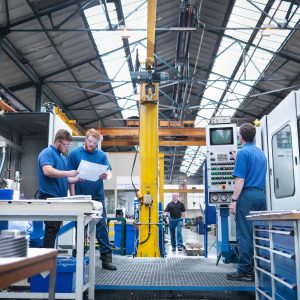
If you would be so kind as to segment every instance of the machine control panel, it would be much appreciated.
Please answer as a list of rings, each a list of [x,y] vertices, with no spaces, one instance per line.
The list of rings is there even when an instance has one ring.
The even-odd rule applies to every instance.
[[[233,176],[233,172],[235,164],[235,156],[237,149],[237,141],[236,124],[217,124],[207,126],[206,130],[207,152],[208,187],[209,199],[209,204],[229,204],[231,201],[235,180]]]

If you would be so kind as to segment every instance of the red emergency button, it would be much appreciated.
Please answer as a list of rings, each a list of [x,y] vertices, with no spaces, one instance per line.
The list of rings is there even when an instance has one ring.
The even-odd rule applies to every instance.
[[[224,191],[226,187],[227,186],[223,184],[221,187]]]

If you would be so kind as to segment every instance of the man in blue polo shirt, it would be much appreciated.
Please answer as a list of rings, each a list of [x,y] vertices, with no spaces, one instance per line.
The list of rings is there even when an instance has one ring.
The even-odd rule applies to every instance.
[[[75,176],[79,173],[75,170],[68,170],[67,165],[67,160],[65,156],[72,141],[72,137],[68,130],[61,129],[56,132],[53,144],[41,151],[38,157],[38,175],[39,197],[40,199],[44,199],[58,197],[66,197],[68,192],[68,183],[74,183],[79,180]],[[61,225],[61,221],[45,221],[44,248],[54,248],[56,237]]]
[[[96,225],[96,237],[100,247],[100,258],[102,261],[102,268],[109,270],[117,270],[116,266],[112,264],[112,250],[109,241],[107,223],[107,218],[105,204],[105,198],[103,180],[111,178],[111,167],[106,155],[102,150],[98,149],[98,144],[101,137],[100,133],[94,129],[89,129],[86,133],[85,144],[70,152],[68,159],[68,163],[69,169],[78,169],[81,160],[108,166],[107,172],[101,175],[97,181],[86,180],[77,182],[75,185],[70,185],[70,195],[91,195],[93,200],[100,201],[103,206],[103,212],[101,220]]]
[[[235,181],[234,192],[232,197],[232,201],[230,205],[230,213],[235,214],[237,238],[238,250],[238,256],[237,272],[229,273],[227,275],[227,280],[242,281],[254,281],[253,264],[253,235],[252,224],[246,218],[250,211],[259,211],[266,210],[265,186],[267,162],[265,155],[262,150],[256,147],[253,142],[256,132],[255,126],[249,123],[246,123],[240,126],[240,141],[243,147],[238,152],[233,175],[236,177]]]

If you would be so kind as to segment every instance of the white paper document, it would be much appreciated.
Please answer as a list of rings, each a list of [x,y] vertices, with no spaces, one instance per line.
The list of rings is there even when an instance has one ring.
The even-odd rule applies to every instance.
[[[99,178],[99,176],[107,172],[109,166],[95,163],[90,162],[85,160],[81,160],[77,170],[80,173],[76,176],[82,179],[93,181],[97,181]]]

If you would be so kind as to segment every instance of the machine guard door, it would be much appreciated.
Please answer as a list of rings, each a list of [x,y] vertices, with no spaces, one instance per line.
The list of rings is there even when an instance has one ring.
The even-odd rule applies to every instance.
[[[296,92],[291,92],[267,117],[269,160],[270,191],[271,205],[271,210],[291,210],[300,207],[300,201],[299,170],[299,154],[298,131],[297,117],[300,106],[300,91]]]

